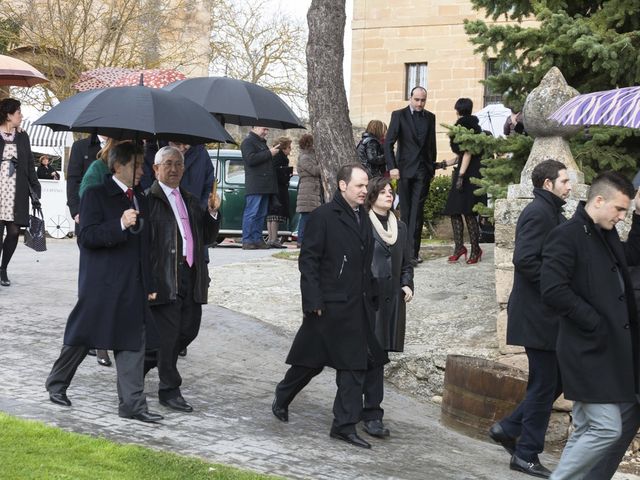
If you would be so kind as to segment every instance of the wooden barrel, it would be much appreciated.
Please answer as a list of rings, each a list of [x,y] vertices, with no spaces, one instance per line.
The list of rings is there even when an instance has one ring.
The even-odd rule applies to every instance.
[[[512,412],[524,397],[527,383],[526,373],[518,369],[485,359],[456,355],[447,355],[443,395],[441,407],[441,420],[444,425],[472,437],[486,439],[490,425]]]

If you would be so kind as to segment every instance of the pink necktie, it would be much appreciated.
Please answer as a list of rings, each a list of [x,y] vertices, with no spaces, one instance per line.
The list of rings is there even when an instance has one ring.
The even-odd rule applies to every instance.
[[[193,266],[193,239],[188,216],[185,205],[181,196],[178,189],[171,191],[175,198],[176,204],[186,239],[187,262],[189,266]]]

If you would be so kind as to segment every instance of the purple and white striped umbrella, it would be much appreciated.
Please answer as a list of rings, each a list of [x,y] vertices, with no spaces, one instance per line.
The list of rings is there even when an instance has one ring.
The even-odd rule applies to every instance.
[[[631,128],[640,128],[640,86],[622,88],[579,95],[571,99],[554,112],[549,118],[558,122],[563,125],[596,125],[619,126]]]

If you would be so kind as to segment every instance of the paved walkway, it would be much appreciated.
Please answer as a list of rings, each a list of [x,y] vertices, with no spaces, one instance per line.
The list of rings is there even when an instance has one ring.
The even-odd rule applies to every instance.
[[[0,410],[21,417],[39,420],[69,430],[105,437],[117,441],[144,445],[289,478],[340,479],[490,479],[495,480],[529,478],[508,470],[508,455],[499,447],[451,432],[439,424],[439,407],[424,403],[389,388],[385,400],[386,420],[393,437],[384,441],[373,439],[373,450],[364,451],[329,438],[332,400],[335,390],[332,372],[324,372],[291,404],[289,425],[279,422],[271,414],[270,405],[275,384],[285,372],[284,361],[291,339],[285,331],[248,316],[213,305],[205,307],[201,334],[180,364],[184,380],[183,394],[196,408],[192,414],[175,413],[157,405],[157,376],[152,374],[146,385],[151,409],[165,415],[164,423],[154,426],[121,419],[117,416],[114,368],[99,367],[92,356],[81,365],[68,394],[74,405],[69,409],[49,403],[43,382],[59,351],[66,318],[75,301],[77,276],[77,249],[73,240],[50,241],[47,253],[36,254],[20,244],[8,271],[13,286],[0,288],[0,321],[3,327],[0,342],[0,382],[4,387],[0,393]],[[218,265],[256,260],[273,252],[248,252],[232,248],[212,249],[213,265]],[[252,302],[251,288],[236,293],[247,302]],[[550,466],[555,464],[554,457],[546,456],[542,460]],[[639,477],[617,476],[621,479]]]

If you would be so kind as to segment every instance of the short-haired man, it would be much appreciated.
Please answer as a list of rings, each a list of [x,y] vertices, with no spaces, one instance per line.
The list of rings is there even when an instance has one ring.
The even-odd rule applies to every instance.
[[[392,113],[385,139],[385,153],[387,168],[392,179],[398,179],[398,189],[401,218],[408,228],[409,240],[414,266],[421,261],[419,254],[424,217],[424,205],[428,196],[430,183],[434,175],[437,152],[436,145],[436,130],[435,115],[425,109],[427,91],[423,86],[417,86],[411,90],[410,102],[408,106]],[[397,155],[393,148],[397,142]]]
[[[242,249],[264,249],[269,248],[262,238],[262,232],[268,209],[269,197],[273,194],[277,194],[278,190],[277,181],[272,159],[279,152],[279,144],[269,148],[266,142],[269,128],[261,126],[254,126],[241,144],[241,149],[245,170],[245,208],[243,213],[242,230]]]
[[[557,480],[574,480],[584,478],[593,467],[606,456],[619,439],[624,428],[624,412],[636,408],[639,396],[638,372],[638,325],[634,293],[626,264],[637,264],[640,259],[640,221],[635,214],[628,241],[623,245],[614,226],[625,218],[634,194],[633,186],[625,177],[615,172],[604,172],[595,179],[590,189],[586,203],[581,202],[574,216],[551,232],[543,249],[543,263],[541,271],[541,300],[561,316],[557,344],[557,354],[566,399],[574,400],[573,413],[574,429],[566,445],[558,465],[550,478]]]
[[[562,213],[563,206],[572,189],[566,166],[555,160],[546,160],[537,165],[532,172],[532,177],[534,200],[522,211],[516,226],[513,260],[514,268],[514,281],[508,304],[507,344],[525,346],[529,370],[527,390],[525,398],[512,413],[492,426],[489,432],[491,438],[502,445],[511,455],[510,469],[545,478],[551,474],[540,462],[538,456],[543,450],[545,436],[553,403],[563,390],[555,351],[559,318],[543,304],[540,298],[540,273],[542,265],[542,252],[547,236],[551,230],[566,220]]]
[[[303,322],[294,340],[286,361],[291,366],[277,387],[272,409],[275,416],[282,421],[288,422],[288,406],[298,393],[326,366],[336,369],[337,391],[333,407],[334,419],[329,436],[363,448],[370,448],[370,444],[356,434],[356,424],[360,421],[363,408],[363,387],[367,368],[381,368],[388,359],[375,337],[372,327],[372,315],[371,265],[373,252],[373,234],[369,217],[362,209],[367,195],[368,175],[361,165],[342,166],[337,175],[338,188],[332,201],[317,208],[310,214],[299,259],[302,298]]]
[[[148,191],[151,263],[153,267],[152,276],[157,292],[156,298],[151,301],[151,308],[159,334],[160,348],[155,353],[147,353],[145,364],[145,374],[157,365],[160,382],[158,396],[160,404],[178,411],[190,412],[194,409],[183,397],[180,390],[182,379],[177,368],[178,353],[187,347],[197,336],[201,324],[202,305],[207,303],[207,294],[210,280],[205,259],[205,245],[213,242],[219,230],[218,210],[220,202],[215,192],[210,196],[207,210],[202,209],[198,198],[180,186],[185,166],[182,152],[175,147],[166,146],[157,151],[154,161],[155,181]]]
[[[134,144],[127,142],[115,146],[109,153],[109,166],[114,175],[105,177],[104,183],[85,191],[80,204],[80,231],[78,241],[80,249],[78,301],[67,321],[61,354],[54,364],[45,384],[51,401],[64,407],[72,404],[65,393],[79,365],[92,347],[114,350],[119,401],[119,416],[146,422],[160,421],[162,416],[148,411],[144,390],[143,369],[147,331],[155,330],[148,302],[156,293],[151,288],[149,257],[149,228],[137,218],[147,214],[146,199],[137,185],[142,173],[142,153]],[[134,226],[136,234],[129,231]]]

